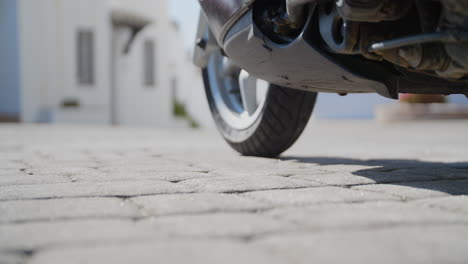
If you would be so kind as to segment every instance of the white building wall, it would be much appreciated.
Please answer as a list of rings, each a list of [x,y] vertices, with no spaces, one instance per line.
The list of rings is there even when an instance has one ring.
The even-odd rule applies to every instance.
[[[186,50],[186,44],[179,30],[173,30],[168,37],[170,37],[171,49],[171,53],[176,55],[170,66],[171,75],[177,77],[177,87],[176,96],[178,100],[184,104],[188,113],[204,128],[215,126],[210,112],[208,103],[207,101],[200,69],[195,66],[192,62],[192,55]],[[195,38],[191,41],[195,44]]]
[[[21,85],[21,120],[25,122],[32,122],[45,121],[50,118],[52,102],[52,97],[51,93],[57,85],[53,75],[57,74],[55,65],[57,58],[55,51],[56,40],[55,27],[57,21],[55,14],[57,7],[54,0],[45,0],[41,1],[27,0],[18,0],[19,22],[20,61],[21,69],[20,73]]]
[[[109,98],[109,37],[108,25],[110,24],[105,5],[105,1],[83,0],[78,1],[70,0],[19,0],[21,73],[22,122],[37,122],[60,121],[62,117],[74,119],[78,114],[67,115],[62,112],[61,105],[65,99],[75,99],[81,104],[80,111],[92,110],[92,121],[106,123],[109,119],[109,112],[107,107]],[[95,84],[89,87],[80,86],[77,81],[76,66],[76,36],[78,28],[89,28],[95,32],[95,72],[96,80]]]
[[[130,52],[117,61],[116,83],[117,111],[117,122],[121,125],[167,126],[170,121],[171,115],[171,104],[169,88],[169,80],[167,72],[167,65],[164,58],[167,54],[164,54],[164,39],[156,38],[158,29],[154,26],[149,26],[140,33],[133,42]],[[144,42],[147,40],[153,40],[155,44],[155,84],[147,87],[144,83],[144,65],[143,61],[144,53]]]
[[[171,44],[165,39],[170,29],[166,1],[144,0],[18,0],[19,8],[22,92],[21,91],[22,120],[26,122],[61,122],[110,124],[112,119],[111,100],[115,99],[118,108],[119,124],[126,125],[140,125],[161,126],[168,125],[171,121],[172,104],[170,86],[169,61],[174,58],[170,51]],[[152,19],[152,24],[144,29],[136,38],[129,54],[125,55],[118,61],[121,68],[117,68],[117,72],[113,72],[114,68],[112,63],[116,61],[112,56],[113,26],[110,15],[113,8],[125,9]],[[94,31],[94,52],[95,82],[91,85],[79,85],[77,73],[77,36],[79,29]],[[153,39],[156,44],[156,86],[151,88],[143,86],[143,44],[146,39]],[[62,108],[64,100],[76,100],[79,104],[79,108]],[[115,80],[119,81],[119,98],[114,98],[111,94]]]
[[[103,0],[82,0],[78,1],[74,0],[55,0],[59,5],[59,9],[56,14],[58,18],[58,49],[55,51],[60,57],[58,64],[58,71],[62,74],[57,78],[60,84],[57,90],[58,97],[54,109],[54,122],[61,122],[110,123],[110,71],[111,51],[110,47],[111,39],[111,25],[110,14],[107,2]],[[88,85],[83,85],[78,82],[77,65],[77,37],[79,30],[90,30],[94,35],[94,84]],[[79,109],[65,109],[61,106],[65,100],[71,99],[76,100],[80,103]]]
[[[204,87],[203,80],[201,74],[201,70],[190,64],[190,66],[187,70],[187,74],[185,78],[186,86],[188,89],[185,94],[186,96],[186,101],[187,109],[191,114],[200,124],[204,128],[214,128],[215,126],[210,110]],[[186,63],[190,63],[190,61]]]
[[[140,125],[151,126],[168,126],[171,122],[172,105],[170,87],[169,61],[173,59],[170,50],[172,43],[165,38],[169,33],[168,20],[165,1],[141,0],[134,1],[114,0],[112,6],[133,11],[151,19],[152,23],[143,29],[137,36],[134,41],[128,54],[120,58],[117,64],[116,80],[118,80],[117,86],[118,108],[118,124],[134,126]],[[144,42],[151,39],[155,44],[155,86],[146,86],[144,83]]]

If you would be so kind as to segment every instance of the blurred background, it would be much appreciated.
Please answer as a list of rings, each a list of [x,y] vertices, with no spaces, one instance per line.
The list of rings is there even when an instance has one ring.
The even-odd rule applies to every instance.
[[[209,111],[199,70],[192,65],[191,58],[199,12],[198,1],[194,0],[0,0],[0,85],[0,122],[65,123],[163,127],[214,127]],[[468,99],[464,96],[435,96],[430,97],[406,95],[398,102],[372,94],[340,96],[333,94],[321,94],[314,115],[315,119],[376,119],[382,122],[423,119],[464,119],[468,117]]]

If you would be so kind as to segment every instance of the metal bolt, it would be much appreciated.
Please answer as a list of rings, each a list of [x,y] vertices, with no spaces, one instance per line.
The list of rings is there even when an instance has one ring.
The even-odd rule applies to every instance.
[[[196,40],[196,44],[199,48],[203,49],[207,48],[206,47],[207,42],[205,38],[199,38]]]

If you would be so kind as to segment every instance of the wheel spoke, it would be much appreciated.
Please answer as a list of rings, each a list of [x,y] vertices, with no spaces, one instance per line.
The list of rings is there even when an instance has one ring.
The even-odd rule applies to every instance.
[[[244,110],[249,114],[247,115],[251,115],[256,111],[257,105],[257,89],[256,91],[257,86],[256,81],[257,83],[257,79],[246,72],[246,71],[242,70],[239,77],[239,84],[242,102]]]
[[[226,76],[231,76],[231,77],[235,76],[239,73],[240,69],[237,65],[232,62],[232,60],[226,57],[223,57],[222,64],[223,70],[223,74]]]
[[[218,52],[210,57],[208,65],[206,69],[209,83],[209,87],[213,101],[220,116],[232,127],[239,129],[245,129],[251,126],[258,119],[262,112],[261,110],[266,102],[266,93],[269,89],[269,83],[253,77],[243,70],[231,60]]]

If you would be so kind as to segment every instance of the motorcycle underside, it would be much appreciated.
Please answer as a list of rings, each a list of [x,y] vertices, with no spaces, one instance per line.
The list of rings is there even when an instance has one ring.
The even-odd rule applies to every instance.
[[[221,134],[231,147],[243,155],[267,157],[276,157],[293,145],[305,128],[315,106],[318,93],[323,92],[343,94],[376,92],[387,97],[397,99],[400,93],[427,94],[468,94],[468,0],[262,0],[199,0],[203,10],[200,22],[194,57],[194,61],[202,70],[208,102],[216,125]]]
[[[281,86],[317,92],[329,92],[341,94],[375,92],[390,98],[398,98],[398,93],[433,94],[468,94],[468,1],[462,0],[341,0],[335,1],[315,0],[257,0],[229,29],[221,41],[223,52],[242,68],[259,78]]]

